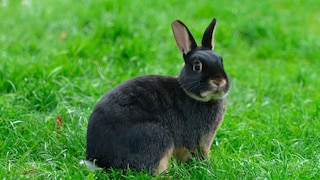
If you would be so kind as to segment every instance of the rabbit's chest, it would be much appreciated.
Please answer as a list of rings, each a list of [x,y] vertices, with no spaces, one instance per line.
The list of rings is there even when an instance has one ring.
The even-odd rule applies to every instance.
[[[217,123],[214,121],[216,121],[213,115],[212,114],[196,113],[191,114],[193,115],[188,115],[188,117],[180,120],[179,124],[175,125],[179,128],[174,129],[173,131],[176,136],[175,141],[176,139],[176,145],[180,146],[180,145],[185,147],[189,149],[196,149],[202,139],[208,139],[204,137],[207,137],[212,135],[210,134],[214,134],[215,127]]]
[[[184,160],[188,159],[192,154],[199,154],[200,152],[202,158],[208,158],[209,151],[216,132],[220,125],[222,120],[222,113],[219,113],[219,108],[206,107],[202,107],[202,109],[195,111],[196,110],[186,112],[186,116],[180,120],[180,124],[177,126],[181,128],[174,131],[175,137],[174,136],[175,144],[174,156],[179,159]]]
[[[187,161],[192,156],[198,157],[202,159],[208,159],[211,145],[217,130],[221,124],[221,120],[212,119],[212,117],[209,118],[202,121],[194,122],[193,123],[189,122],[189,124],[185,126],[185,128],[179,136],[175,138],[175,147],[173,153],[174,157],[178,159],[183,161]]]

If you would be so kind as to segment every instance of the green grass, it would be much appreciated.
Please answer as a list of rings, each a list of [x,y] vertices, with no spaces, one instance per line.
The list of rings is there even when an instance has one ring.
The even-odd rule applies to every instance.
[[[213,17],[217,17],[218,23],[216,34],[216,51],[224,57],[224,66],[230,77],[232,84],[225,121],[218,132],[211,150],[209,163],[194,161],[188,164],[182,164],[172,160],[167,176],[176,179],[320,179],[320,96],[319,92],[320,44],[319,12],[320,0],[292,1],[287,0],[273,1],[228,1],[220,0],[215,2],[202,0],[185,2],[173,0],[167,1],[70,1],[57,0],[37,1],[30,0],[30,4],[22,6],[21,1],[2,0],[0,8],[1,29],[0,34],[0,179],[152,179],[148,173],[131,171],[124,173],[118,170],[94,173],[79,165],[79,161],[85,158],[85,137],[88,118],[94,105],[103,94],[120,82],[135,76],[149,74],[178,75],[183,61],[172,35],[170,24],[174,19],[181,19],[189,28],[199,42],[205,28]],[[60,117],[63,124],[57,123]]]

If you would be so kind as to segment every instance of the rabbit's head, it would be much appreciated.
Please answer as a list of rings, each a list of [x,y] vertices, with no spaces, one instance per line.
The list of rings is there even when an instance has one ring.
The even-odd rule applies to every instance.
[[[213,51],[214,45],[214,36],[216,21],[215,17],[205,31],[202,40],[202,45],[198,47],[192,35],[188,29],[181,21],[177,20],[172,23],[172,28],[175,39],[178,47],[183,54],[183,56],[185,63],[178,78],[179,82],[184,90],[188,95],[194,99],[201,101],[206,102],[223,98],[227,95],[230,85],[228,77],[224,70],[222,57]]]

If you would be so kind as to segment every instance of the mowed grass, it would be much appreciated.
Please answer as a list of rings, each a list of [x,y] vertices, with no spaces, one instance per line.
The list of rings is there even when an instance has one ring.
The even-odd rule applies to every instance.
[[[320,179],[320,96],[319,92],[320,82],[320,40],[319,15],[320,0],[294,1],[285,0],[275,1],[222,1],[207,1],[203,0],[183,2],[174,0],[164,1],[65,1],[61,0],[33,1],[21,1],[1,0],[0,5],[0,150],[0,179],[152,179],[148,172],[137,172],[130,170],[125,173],[120,170],[93,172],[79,165],[79,161],[85,158],[85,140],[88,118],[93,107],[102,95],[120,82],[135,76],[149,74],[178,75],[183,62],[181,55],[174,41],[170,25],[173,20],[180,19],[188,26],[198,42],[200,42],[203,31],[214,16],[218,19],[215,43],[215,51],[224,57],[224,66],[230,77],[232,83],[226,116],[212,146],[209,162],[201,162],[194,160],[187,164],[176,162],[173,158],[165,178],[180,179]]]

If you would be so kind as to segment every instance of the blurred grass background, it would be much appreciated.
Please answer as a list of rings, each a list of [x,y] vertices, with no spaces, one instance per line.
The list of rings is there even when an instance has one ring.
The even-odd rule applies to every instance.
[[[229,75],[232,83],[227,112],[224,122],[217,134],[211,153],[211,160],[208,164],[195,161],[189,164],[181,164],[172,160],[168,177],[186,179],[318,179],[320,171],[320,121],[319,69],[320,47],[320,1],[315,0],[245,1],[210,1],[204,0],[183,2],[175,0],[163,1],[87,1],[83,0],[75,1],[49,0],[45,1],[23,0],[0,0],[0,134],[0,177],[7,179],[120,179],[152,179],[146,172],[139,173],[131,171],[125,174],[118,170],[94,173],[79,165],[79,161],[85,158],[85,140],[87,120],[94,105],[103,94],[120,82],[135,76],[147,74],[178,75],[183,62],[181,55],[175,44],[170,25],[173,20],[180,19],[187,25],[199,44],[204,30],[214,16],[218,19],[217,29],[215,37],[215,51],[223,56],[225,68]]]

